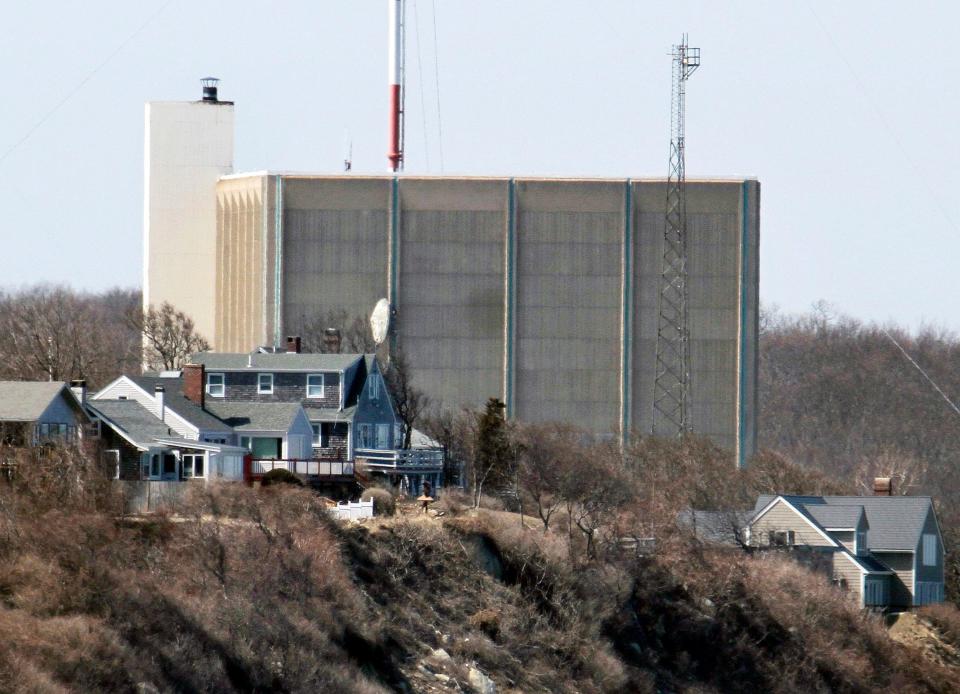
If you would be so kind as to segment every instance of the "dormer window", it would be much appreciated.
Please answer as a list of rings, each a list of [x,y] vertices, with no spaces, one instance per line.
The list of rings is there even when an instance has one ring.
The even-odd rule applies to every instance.
[[[258,394],[273,394],[273,373],[260,373],[258,376]]]
[[[855,549],[857,555],[865,555],[867,551],[867,534],[865,530],[858,530],[856,533],[856,538]]]
[[[325,379],[324,374],[309,374],[307,377],[307,398],[323,398],[325,393]]]
[[[369,395],[369,400],[376,402],[379,396],[379,379],[377,376],[373,376],[370,380]]]
[[[206,393],[212,397],[224,397],[225,388],[224,381],[224,373],[207,373],[206,384]]]

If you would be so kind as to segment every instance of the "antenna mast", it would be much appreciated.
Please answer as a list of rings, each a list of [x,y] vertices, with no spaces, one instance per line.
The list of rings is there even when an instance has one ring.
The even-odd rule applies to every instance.
[[[405,10],[406,0],[387,0],[389,21],[388,54],[389,113],[389,142],[388,159],[390,163],[390,170],[395,173],[403,169],[404,125],[404,110],[403,106],[405,86]]]
[[[671,142],[659,301],[658,330],[656,348],[656,372],[654,388],[652,434],[663,436],[681,436],[689,431],[689,327],[687,307],[688,289],[686,204],[685,193],[685,84],[700,65],[700,49],[688,47],[685,33],[680,45],[673,45],[672,52]]]

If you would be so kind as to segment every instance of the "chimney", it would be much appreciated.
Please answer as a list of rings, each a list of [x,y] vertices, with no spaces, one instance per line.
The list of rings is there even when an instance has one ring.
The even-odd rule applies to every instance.
[[[159,408],[159,414],[161,421],[165,421],[165,387],[161,385],[156,385],[154,391],[154,396]]]
[[[86,383],[84,379],[71,380],[70,388],[74,395],[75,395],[82,405],[86,406]]]
[[[188,399],[203,408],[205,405],[205,368],[203,364],[187,364],[182,366],[183,390],[183,395]]]
[[[339,354],[341,350],[341,334],[339,329],[335,328],[328,328],[324,330],[323,340],[324,348],[327,353],[335,353]]]
[[[888,477],[878,477],[874,479],[874,496],[893,496],[893,485],[892,478]]]
[[[286,336],[286,353],[294,353],[298,354],[301,353],[302,347],[302,341],[300,336]]]
[[[201,79],[202,87],[203,85],[202,96],[202,102],[218,103],[218,86],[219,79],[214,77],[206,77]]]

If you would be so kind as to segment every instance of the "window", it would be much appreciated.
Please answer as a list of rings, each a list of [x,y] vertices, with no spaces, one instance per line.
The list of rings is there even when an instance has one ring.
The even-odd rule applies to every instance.
[[[160,456],[157,454],[152,454],[150,461],[150,477],[160,477]]]
[[[325,382],[324,374],[309,374],[307,377],[307,398],[324,398]]]
[[[185,454],[181,456],[181,473],[183,478],[202,478],[204,475],[204,454]]]
[[[207,376],[206,392],[212,397],[224,397],[225,393],[224,374],[220,373],[208,373]]]
[[[258,394],[273,394],[273,373],[262,373],[258,375]]]
[[[240,436],[240,446],[249,450],[252,450],[251,437],[245,436]]]
[[[923,534],[922,559],[923,566],[937,566],[937,539],[935,534]]]
[[[358,448],[374,448],[373,433],[373,426],[370,424],[360,424],[358,427]]]
[[[377,449],[384,450],[391,448],[390,434],[392,428],[390,424],[376,424],[376,445]]]
[[[321,423],[311,423],[313,431],[313,436],[312,443],[313,447],[321,448],[325,446],[323,438],[323,428]]]
[[[770,531],[768,535],[769,545],[776,547],[788,547],[794,545],[794,531],[790,530],[786,531]]]
[[[865,531],[856,531],[856,554],[861,555],[866,554],[867,548],[867,535]]]
[[[379,396],[379,379],[375,374],[369,380],[370,385],[369,388],[369,399],[372,401],[377,401]]]

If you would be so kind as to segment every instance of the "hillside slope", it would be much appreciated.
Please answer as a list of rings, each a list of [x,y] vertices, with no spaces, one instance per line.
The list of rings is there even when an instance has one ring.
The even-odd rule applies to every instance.
[[[0,691],[287,691],[383,692],[480,691],[492,692],[761,691],[945,691],[960,685],[957,669],[923,659],[922,651],[892,642],[879,620],[859,614],[841,595],[786,561],[714,554],[691,545],[665,545],[655,559],[615,556],[586,561],[571,553],[567,533],[520,526],[519,516],[502,512],[459,510],[451,504],[443,518],[415,515],[350,525],[332,523],[317,497],[297,489],[250,489],[226,486],[201,492],[178,518],[117,519],[86,495],[53,505],[21,495],[0,494]]]

